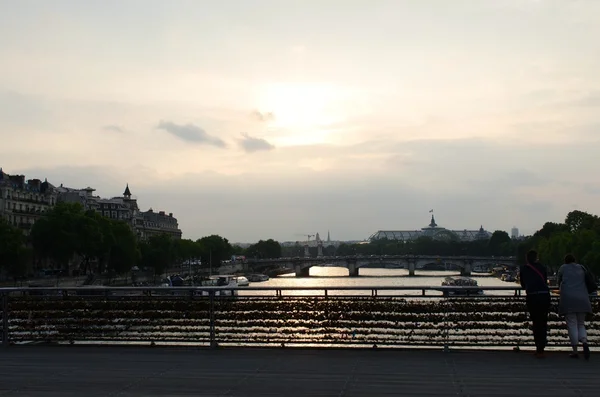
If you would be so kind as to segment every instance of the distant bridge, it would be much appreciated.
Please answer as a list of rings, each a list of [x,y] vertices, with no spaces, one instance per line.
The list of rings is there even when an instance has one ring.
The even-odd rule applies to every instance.
[[[396,268],[409,269],[409,276],[414,276],[417,269],[422,269],[431,264],[440,264],[460,268],[462,275],[469,276],[474,269],[486,271],[493,267],[500,265],[514,267],[518,266],[516,257],[487,257],[465,256],[427,256],[405,255],[372,255],[368,256],[321,257],[313,258],[300,257],[292,258],[262,259],[247,259],[248,268],[257,271],[268,271],[273,274],[283,274],[295,272],[296,276],[305,277],[309,276],[309,271],[312,266],[346,267],[349,271],[349,275],[353,277],[358,276],[360,267],[379,268]]]

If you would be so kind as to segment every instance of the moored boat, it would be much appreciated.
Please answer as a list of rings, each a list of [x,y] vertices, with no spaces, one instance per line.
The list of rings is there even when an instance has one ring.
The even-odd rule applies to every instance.
[[[483,294],[483,290],[478,287],[477,281],[468,277],[446,277],[442,284],[443,287],[458,287],[455,289],[445,289],[444,292],[445,295],[478,295]]]
[[[264,274],[250,274],[245,277],[251,282],[261,282],[269,280],[269,276]]]
[[[214,275],[209,277],[206,279],[200,280],[200,286],[205,287],[220,287],[215,293],[215,295],[228,296],[233,296],[237,295],[237,290],[233,290],[239,286],[237,279],[238,276],[232,275]],[[203,291],[201,295],[209,295],[209,291]],[[228,288],[233,288],[230,290],[226,289]]]

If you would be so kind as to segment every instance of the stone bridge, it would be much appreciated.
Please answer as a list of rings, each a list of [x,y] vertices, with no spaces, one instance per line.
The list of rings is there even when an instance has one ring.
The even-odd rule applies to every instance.
[[[349,271],[349,275],[353,277],[358,276],[360,267],[379,268],[398,268],[409,269],[409,276],[414,276],[417,269],[422,269],[431,264],[457,267],[461,270],[461,274],[467,276],[471,275],[472,271],[487,271],[493,267],[500,266],[517,267],[517,261],[515,257],[487,257],[465,256],[426,256],[404,255],[385,255],[381,256],[374,255],[368,256],[327,257],[305,258],[250,259],[246,261],[248,268],[254,271],[267,271],[274,275],[296,272],[296,276],[309,277],[309,269],[314,266],[337,267],[346,267]]]

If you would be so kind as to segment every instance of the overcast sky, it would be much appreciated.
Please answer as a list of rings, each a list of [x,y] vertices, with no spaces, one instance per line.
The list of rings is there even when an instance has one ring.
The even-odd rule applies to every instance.
[[[301,234],[331,231],[332,239],[363,239],[380,229],[413,230],[429,224],[429,210],[434,208],[438,224],[449,228],[507,230],[516,225],[524,233],[533,233],[546,221],[561,221],[573,208],[600,214],[600,23],[600,0],[169,0],[0,0],[0,165],[6,173],[25,173],[28,178],[47,178],[52,184],[74,187],[93,186],[102,197],[121,195],[127,182],[142,208],[174,212],[186,238],[196,238],[215,233],[234,241],[251,242],[261,239],[302,240]]]

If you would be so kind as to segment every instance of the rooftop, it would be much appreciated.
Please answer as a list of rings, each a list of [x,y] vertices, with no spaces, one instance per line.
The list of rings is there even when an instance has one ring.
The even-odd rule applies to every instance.
[[[435,220],[434,215],[432,215],[429,225],[418,230],[380,230],[370,236],[369,240],[387,239],[390,240],[399,240],[403,241],[412,240],[425,236],[441,239],[456,238],[463,241],[468,241],[472,240],[489,238],[492,234],[484,229],[482,225],[477,229],[450,230],[438,225]]]

